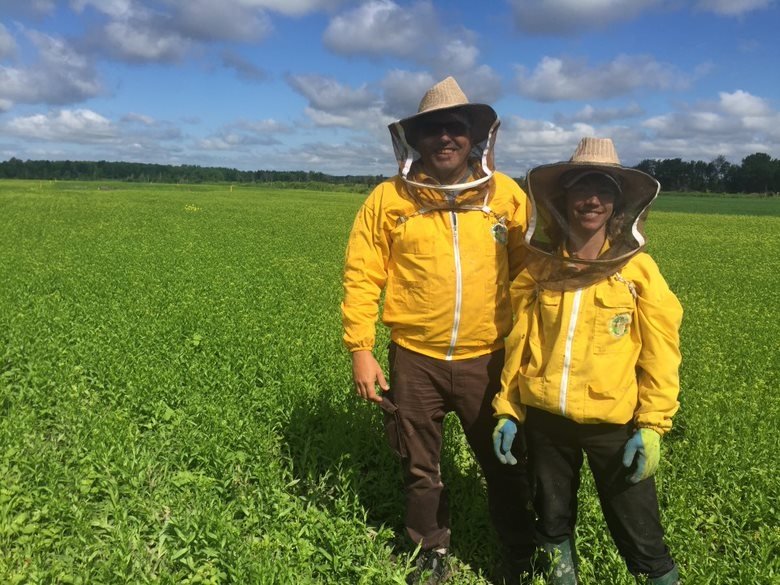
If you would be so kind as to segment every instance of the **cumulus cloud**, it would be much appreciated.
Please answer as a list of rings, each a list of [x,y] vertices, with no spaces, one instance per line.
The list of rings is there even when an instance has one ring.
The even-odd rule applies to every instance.
[[[436,83],[443,79],[426,72],[413,72],[395,69],[390,71],[380,83],[384,96],[383,112],[394,119],[400,119],[416,113],[423,94]],[[500,78],[490,67],[480,66],[473,70],[470,75],[460,76],[456,79],[470,102],[492,104],[501,94],[502,86]]]
[[[234,3],[248,7],[257,8],[279,13],[288,16],[299,16],[323,10],[331,10],[336,8],[343,4],[349,0],[238,0]]]
[[[82,11],[89,6],[107,17],[108,21],[92,33],[92,45],[96,52],[107,52],[116,58],[132,62],[177,61],[200,42],[229,41],[256,41],[262,39],[273,29],[267,14],[255,7],[239,0],[225,1],[218,3],[207,0],[169,1],[161,3],[148,4],[135,0],[73,0],[72,5],[75,10]]]
[[[421,99],[426,90],[438,81],[430,74],[426,72],[412,72],[400,70],[391,70],[380,83],[384,93],[384,99],[383,112],[396,119],[400,119],[416,112]]]
[[[638,104],[633,103],[622,107],[604,108],[597,108],[588,104],[578,111],[571,115],[564,115],[560,114],[556,115],[556,122],[565,124],[578,122],[592,124],[602,124],[618,120],[636,117],[641,115],[645,112]]]
[[[0,66],[0,100],[19,103],[43,103],[59,105],[78,102],[101,93],[102,88],[92,64],[88,60],[65,41],[33,30],[26,30],[25,33],[38,51],[38,60],[28,66],[18,67]]]
[[[613,23],[631,20],[648,8],[661,4],[665,0],[510,0],[516,24],[524,32],[532,34],[559,34],[603,28]]]
[[[695,5],[698,9],[715,13],[724,16],[738,16],[751,11],[767,8],[772,4],[773,0],[699,0]]]
[[[324,45],[334,52],[343,55],[352,55],[401,58],[428,67],[438,73],[446,72],[467,73],[477,66],[479,55],[475,33],[463,27],[444,27],[432,1],[426,0],[416,2],[409,6],[403,6],[391,0],[369,0],[331,20],[323,36]]]
[[[117,130],[114,124],[100,114],[88,109],[77,109],[73,110],[61,110],[44,114],[37,114],[15,118],[7,122],[4,127],[5,132],[28,139],[86,144],[111,140],[117,136]]]
[[[315,169],[321,172],[342,175],[349,174],[392,175],[397,171],[397,167],[389,138],[385,142],[355,139],[341,143],[326,141],[312,142],[271,155],[266,162],[279,169]]]
[[[566,126],[543,120],[536,120],[515,116],[509,116],[504,119],[498,135],[496,147],[497,168],[516,177],[523,176],[529,169],[539,165],[568,159],[582,136],[593,136],[597,134],[593,126],[579,123]]]
[[[524,66],[517,66],[516,82],[519,93],[527,97],[541,101],[601,99],[624,95],[640,88],[661,89],[681,89],[687,87],[689,80],[673,66],[657,62],[651,56],[638,56],[620,55],[611,62],[597,67],[590,67],[586,61],[567,58],[544,57],[531,74]]]
[[[348,115],[356,110],[365,109],[376,105],[378,98],[369,90],[365,84],[356,89],[351,88],[341,84],[332,78],[316,75],[288,75],[287,80],[289,85],[308,100],[311,107],[327,113]]]
[[[696,0],[685,2],[666,0],[510,0],[516,26],[525,33],[543,35],[562,35],[602,29],[615,23],[633,20],[642,13],[654,9],[673,10],[688,6],[701,11],[711,12],[724,16],[739,16],[749,12],[766,8],[772,4],[774,0]]]
[[[393,121],[383,112],[382,102],[376,94],[365,85],[354,89],[338,82],[332,78],[314,75],[287,76],[288,85],[308,100],[308,106],[303,110],[306,116],[315,127],[352,129],[378,136],[386,131],[386,125]]]
[[[107,24],[102,34],[98,35],[99,44],[104,47],[116,58],[133,62],[175,61],[181,59],[192,44],[178,33],[167,33],[148,27],[141,22],[123,21],[117,21]]]
[[[709,160],[721,154],[733,161],[738,161],[745,156],[757,152],[777,152],[780,148],[780,112],[773,109],[766,100],[741,90],[730,93],[721,92],[717,101],[696,103],[667,114],[649,118],[642,124],[647,132],[646,148],[653,154],[646,157],[666,158],[677,157]]]
[[[246,146],[274,146],[282,144],[277,135],[292,133],[292,128],[288,125],[273,119],[265,119],[263,120],[240,120],[225,126],[217,132],[196,142],[196,148],[203,150],[215,150],[219,151],[236,150]]]

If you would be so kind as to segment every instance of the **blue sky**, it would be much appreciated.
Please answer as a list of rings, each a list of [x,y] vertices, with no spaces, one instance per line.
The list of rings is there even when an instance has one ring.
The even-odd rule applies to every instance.
[[[567,159],[582,136],[612,136],[624,164],[635,164],[646,157],[709,161],[722,154],[734,164],[756,151],[780,158],[780,10],[777,0],[495,0],[491,1],[309,0],[0,0],[0,158],[132,161],[233,167],[243,169],[309,170],[335,174],[394,174],[397,169],[386,124],[415,112],[424,90],[448,75],[454,75],[472,101],[490,103],[503,120],[497,143],[497,167],[517,177],[536,165]]]

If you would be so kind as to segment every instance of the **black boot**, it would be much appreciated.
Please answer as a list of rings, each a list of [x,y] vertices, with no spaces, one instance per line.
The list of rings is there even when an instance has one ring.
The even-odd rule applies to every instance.
[[[573,538],[569,538],[561,543],[556,543],[542,542],[541,547],[547,557],[549,565],[547,581],[548,585],[578,585],[579,581],[577,575],[577,558]]]
[[[648,584],[653,585],[680,585],[679,574],[677,567],[674,567],[673,569],[664,575],[659,577],[648,579]]]

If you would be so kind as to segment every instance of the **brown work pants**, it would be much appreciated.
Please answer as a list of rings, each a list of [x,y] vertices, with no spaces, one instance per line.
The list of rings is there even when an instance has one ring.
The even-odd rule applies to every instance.
[[[394,413],[385,413],[385,427],[390,445],[402,458],[406,501],[405,525],[408,536],[425,550],[450,546],[450,517],[447,497],[440,471],[443,419],[448,412],[455,412],[460,420],[465,436],[486,479],[490,516],[506,553],[517,559],[530,557],[533,551],[533,520],[522,439],[518,435],[516,455],[519,463],[514,466],[501,464],[493,452],[491,436],[495,423],[491,401],[500,388],[500,376],[504,359],[504,350],[471,359],[447,361],[428,357],[392,344],[389,351],[390,390],[385,397],[398,408]]]

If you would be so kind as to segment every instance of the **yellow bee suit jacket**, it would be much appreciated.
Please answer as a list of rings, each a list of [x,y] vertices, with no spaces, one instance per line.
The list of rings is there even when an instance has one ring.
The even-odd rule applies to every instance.
[[[682,307],[648,254],[640,253],[629,261],[617,274],[583,289],[562,292],[538,289],[526,270],[512,284],[515,324],[506,344],[507,355],[502,377],[502,390],[492,401],[496,415],[510,415],[522,423],[528,406],[559,414],[580,423],[627,423],[633,419],[636,426],[650,428],[662,434],[671,428],[671,419],[678,407],[680,353],[679,348],[679,329],[682,317]]]
[[[397,177],[378,185],[357,213],[348,243],[344,274],[344,298],[341,306],[345,345],[350,351],[371,350],[375,342],[375,324],[378,317],[381,292],[385,292],[382,319],[391,331],[391,339],[402,347],[439,359],[463,359],[479,356],[501,348],[512,323],[508,284],[521,268],[523,254],[522,239],[526,224],[528,200],[515,180],[496,172],[488,185],[492,192],[486,208],[459,210],[422,208],[405,194],[406,185]],[[447,195],[432,190],[423,194],[428,201],[443,200]]]

